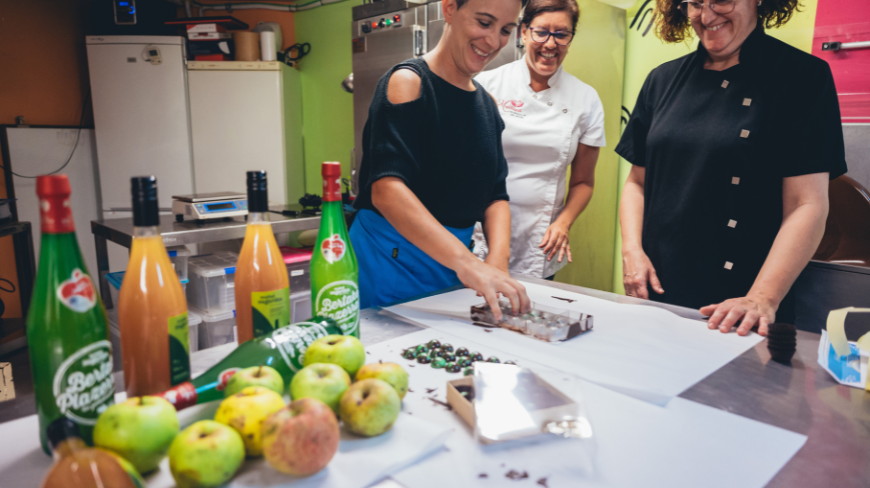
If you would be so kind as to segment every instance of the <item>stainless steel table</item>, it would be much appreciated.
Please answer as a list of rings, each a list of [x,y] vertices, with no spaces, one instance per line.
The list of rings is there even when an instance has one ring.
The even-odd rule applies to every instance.
[[[246,223],[243,219],[231,219],[215,221],[192,221],[176,222],[164,217],[158,229],[165,246],[173,246],[244,238]],[[91,228],[94,238],[101,295],[107,308],[113,307],[105,275],[110,271],[107,244],[110,241],[127,248],[131,245],[133,233],[132,218],[91,221]],[[271,212],[270,217],[273,230],[276,234],[293,232],[319,228],[320,216],[287,217]]]

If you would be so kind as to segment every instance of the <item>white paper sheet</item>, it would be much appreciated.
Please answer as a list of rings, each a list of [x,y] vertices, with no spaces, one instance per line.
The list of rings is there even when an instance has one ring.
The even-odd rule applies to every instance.
[[[652,306],[621,304],[526,282],[528,294],[534,303],[557,309],[567,309],[592,314],[594,318],[594,330],[564,342],[548,343],[505,329],[484,329],[473,326],[469,317],[471,306],[484,303],[471,289],[463,289],[390,307],[387,310],[423,326],[456,335],[473,337],[475,342],[557,370],[568,371],[583,378],[647,401],[662,405],[761,341],[762,337],[754,333],[744,337],[709,330],[704,322],[680,317],[666,310]]]
[[[644,402],[555,370],[526,362],[523,358],[472,342],[464,337],[430,329],[409,334],[368,348],[370,359],[397,362],[410,371],[411,390],[405,398],[405,412],[455,430],[446,443],[448,448],[394,475],[393,479],[409,488],[438,488],[458,486],[541,486],[540,479],[550,487],[585,486],[632,487],[636,486],[703,487],[749,487],[765,485],[803,445],[807,437],[676,397],[664,407]],[[475,442],[472,431],[457,415],[438,402],[446,401],[446,382],[462,376],[400,358],[403,348],[427,342],[432,338],[460,347],[475,348],[486,356],[497,355],[502,360],[516,360],[521,366],[530,367],[552,384],[585,406],[594,432],[594,441],[540,437],[528,441],[486,445]],[[512,471],[529,476],[519,482],[506,476]]]
[[[451,431],[449,427],[403,413],[388,433],[372,438],[362,438],[350,435],[343,431],[338,453],[324,470],[308,478],[297,478],[283,474],[269,467],[264,459],[251,459],[246,461],[240,470],[226,487],[231,488],[256,487],[360,487],[365,487],[441,449],[447,436]],[[0,424],[0,487],[37,487],[51,465],[51,458],[44,454],[39,446],[38,425],[35,415]],[[164,459],[156,472],[145,478],[148,488],[173,488],[175,484],[169,469],[168,459]],[[211,418],[217,407],[218,401],[179,412],[182,427],[202,418]]]

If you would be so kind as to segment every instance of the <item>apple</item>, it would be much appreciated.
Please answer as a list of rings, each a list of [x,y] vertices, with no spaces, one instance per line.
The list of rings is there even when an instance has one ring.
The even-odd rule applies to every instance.
[[[353,383],[343,395],[340,402],[339,413],[341,419],[350,432],[363,436],[372,437],[383,433],[390,429],[400,413],[401,407],[401,399],[395,389],[388,383],[382,380],[374,378],[368,378]]]
[[[292,402],[286,407],[267,418],[263,425],[263,454],[268,463],[278,471],[298,476],[308,476],[318,472],[328,464],[338,450],[340,431],[338,421],[332,410],[322,401],[312,398],[301,398]]]
[[[340,365],[352,378],[364,363],[366,356],[364,346],[357,337],[345,335],[329,335],[318,339],[311,343],[306,350],[303,360],[303,367],[315,363],[330,363]]]
[[[95,445],[112,451],[129,461],[141,474],[155,470],[179,431],[179,422],[175,408],[170,402],[161,397],[153,396],[134,397],[108,407],[98,418],[93,431],[93,440]]]
[[[355,377],[357,381],[364,379],[371,378],[381,379],[391,385],[399,395],[402,400],[408,391],[409,376],[406,370],[399,364],[392,362],[380,362],[378,363],[372,363],[364,365],[357,373]]]
[[[270,415],[286,406],[283,396],[263,386],[249,386],[239,392],[222,400],[215,414],[216,421],[234,428],[242,437],[245,446],[245,450],[248,457],[256,457],[262,454],[262,443],[261,430],[263,421]]]
[[[245,447],[241,435],[231,427],[212,420],[200,420],[190,425],[178,434],[169,449],[169,464],[171,473],[177,484],[177,488],[216,487],[226,483],[237,471],[245,460]]]
[[[252,386],[263,386],[283,396],[285,385],[284,380],[280,373],[275,369],[269,366],[261,365],[241,369],[234,373],[228,380],[224,392],[224,396],[228,397],[243,390],[244,388]]]
[[[342,395],[351,384],[351,377],[340,365],[328,363],[313,363],[298,371],[293,377],[290,384],[290,395],[294,400],[306,397],[320,400],[329,406],[337,416],[338,413],[338,405]]]

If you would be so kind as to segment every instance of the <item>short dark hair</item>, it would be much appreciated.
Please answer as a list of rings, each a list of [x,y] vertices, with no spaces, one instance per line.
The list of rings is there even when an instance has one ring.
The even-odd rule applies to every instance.
[[[656,32],[659,38],[666,42],[674,43],[682,41],[691,36],[692,31],[691,24],[687,17],[680,13],[677,8],[682,0],[656,0]],[[789,21],[794,11],[800,11],[799,0],[763,0],[758,9],[758,23],[767,28],[780,27]]]
[[[469,0],[456,0],[457,8],[457,9],[462,7]],[[528,0],[520,0],[521,4],[521,7],[525,7]]]
[[[529,0],[524,9],[521,21],[521,24],[527,27],[538,15],[549,12],[567,12],[571,18],[572,24],[572,32],[576,31],[576,27],[579,19],[580,13],[576,0]]]

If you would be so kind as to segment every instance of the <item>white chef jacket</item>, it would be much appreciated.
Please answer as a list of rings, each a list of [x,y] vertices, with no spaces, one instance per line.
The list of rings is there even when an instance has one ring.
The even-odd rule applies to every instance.
[[[546,261],[546,254],[538,246],[546,230],[563,208],[567,190],[567,171],[581,143],[589,146],[600,147],[605,145],[603,106],[596,91],[590,86],[559,68],[548,81],[549,88],[535,93],[530,86],[530,74],[526,59],[522,59],[480,74],[475,79],[495,98],[506,127],[502,136],[504,152],[508,165],[507,191],[510,198],[511,224],[511,253],[509,269],[511,273],[542,278],[552,276],[568,262],[565,257],[560,264],[555,257],[550,261]],[[475,238],[478,255],[485,256],[486,251],[484,237],[478,223]]]

